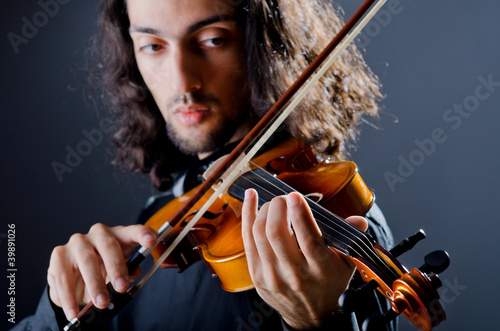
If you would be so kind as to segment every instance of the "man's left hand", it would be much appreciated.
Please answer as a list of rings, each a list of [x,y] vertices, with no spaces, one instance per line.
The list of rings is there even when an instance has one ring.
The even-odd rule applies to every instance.
[[[347,257],[325,244],[320,231],[304,198],[298,193],[291,193],[286,196],[277,197],[258,210],[256,190],[251,189],[246,191],[242,214],[242,235],[250,274],[259,295],[280,314],[286,323],[294,329],[307,329],[320,327],[325,318],[338,311],[338,298],[345,291],[354,272],[354,265]],[[364,231],[367,227],[366,219],[354,215],[346,220]]]

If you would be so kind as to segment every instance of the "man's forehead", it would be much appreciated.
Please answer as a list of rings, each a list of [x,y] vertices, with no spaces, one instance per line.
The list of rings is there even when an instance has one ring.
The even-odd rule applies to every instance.
[[[130,22],[130,32],[141,32],[150,33],[156,35],[168,35],[173,34],[177,36],[190,34],[205,26],[219,22],[236,22],[237,20],[235,7],[228,4],[224,5],[227,1],[197,0],[128,0],[128,11]]]

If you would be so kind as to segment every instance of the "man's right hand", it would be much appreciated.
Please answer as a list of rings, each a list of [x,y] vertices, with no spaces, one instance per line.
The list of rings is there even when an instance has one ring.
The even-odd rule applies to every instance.
[[[55,304],[63,309],[67,319],[70,320],[76,316],[79,310],[79,305],[83,305],[91,301],[98,308],[105,309],[110,303],[106,283],[110,281],[115,290],[121,293],[125,292],[129,286],[130,281],[137,279],[140,275],[140,267],[130,276],[127,271],[126,260],[136,246],[141,245],[147,248],[154,246],[157,236],[156,232],[150,228],[143,225],[121,226],[110,228],[102,224],[94,224],[86,235],[80,234],[74,234],[66,245],[55,247],[52,253],[48,270],[48,282],[50,289],[50,298]]]

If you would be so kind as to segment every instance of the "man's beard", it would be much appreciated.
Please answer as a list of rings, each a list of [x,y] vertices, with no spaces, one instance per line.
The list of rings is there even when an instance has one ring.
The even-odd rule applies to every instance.
[[[196,155],[200,153],[205,153],[214,151],[223,146],[231,139],[240,123],[235,123],[224,117],[217,127],[208,134],[189,135],[187,138],[183,136],[169,123],[166,124],[168,137],[177,149],[188,155]]]
[[[235,119],[231,119],[226,114],[222,113],[217,126],[210,133],[206,134],[198,132],[185,135],[181,134],[169,121],[166,121],[166,128],[168,137],[175,147],[185,154],[190,155],[196,155],[200,153],[212,152],[225,145],[233,136],[238,128],[247,117],[245,114],[249,109],[235,109],[236,114]],[[167,104],[167,112],[172,115],[173,110],[180,104],[198,103],[209,106],[213,109],[220,109],[220,101],[214,96],[195,92],[174,96]]]

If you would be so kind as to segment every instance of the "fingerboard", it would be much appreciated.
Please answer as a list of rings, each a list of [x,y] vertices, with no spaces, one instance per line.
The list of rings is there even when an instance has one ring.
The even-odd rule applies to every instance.
[[[343,219],[310,199],[306,197],[305,198],[321,231],[326,244],[354,258],[360,258],[370,264],[371,268],[375,268],[378,272],[386,276],[388,280],[398,278],[397,274],[382,260],[374,247],[375,242],[370,235],[360,230]],[[243,201],[244,199],[245,190],[252,188],[256,190],[259,198],[258,201],[259,209],[265,203],[270,201],[275,197],[288,194],[297,190],[293,188],[262,169],[258,168],[247,172],[237,178],[228,189],[228,194],[234,198]]]

